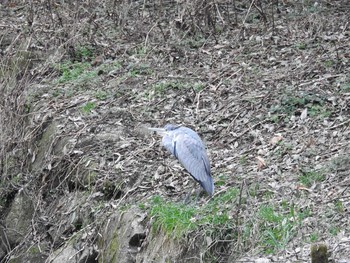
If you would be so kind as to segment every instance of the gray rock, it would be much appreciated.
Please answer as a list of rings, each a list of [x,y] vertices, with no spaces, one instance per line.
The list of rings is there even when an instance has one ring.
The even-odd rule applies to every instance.
[[[5,219],[5,227],[4,231],[9,244],[14,245],[19,243],[23,238],[25,236],[31,231],[31,222],[34,211],[34,208],[30,197],[21,192],[21,193],[17,194],[11,205],[9,212]]]
[[[143,224],[146,217],[146,214],[136,207],[132,207],[127,211],[123,213],[117,212],[108,220],[104,227],[101,239],[98,241],[100,253],[99,262],[122,263],[130,263],[135,262],[135,258],[141,247],[146,236],[146,230]]]
[[[71,245],[68,245],[68,246],[61,248],[58,250],[57,250],[49,257],[48,262],[55,263],[63,263],[61,262],[70,263],[74,263],[78,262],[79,255],[77,250]]]

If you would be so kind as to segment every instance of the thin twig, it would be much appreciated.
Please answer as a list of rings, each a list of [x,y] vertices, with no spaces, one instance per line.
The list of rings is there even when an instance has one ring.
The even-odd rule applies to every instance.
[[[155,27],[158,25],[158,21],[156,21],[154,25],[151,27],[146,36],[144,44],[144,48],[148,47],[147,46],[147,42],[148,42],[149,35],[154,28]]]
[[[250,5],[245,17],[242,24],[244,25],[246,21],[251,9],[255,2],[255,0],[253,0]]]
[[[339,124],[333,126],[327,129],[330,130],[336,129],[349,123],[350,123],[350,119],[348,120],[347,120]]]
[[[336,75],[332,75],[317,79],[306,82],[299,84],[299,87],[315,83],[316,82],[332,78],[336,78],[337,77],[342,76],[342,74],[338,74]]]

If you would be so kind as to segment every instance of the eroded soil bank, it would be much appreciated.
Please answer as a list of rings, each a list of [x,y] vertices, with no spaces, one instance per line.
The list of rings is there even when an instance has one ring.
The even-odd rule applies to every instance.
[[[350,41],[348,1],[285,1],[269,3],[262,1],[107,1],[3,1],[0,5],[0,90],[2,98],[0,104],[0,262],[296,262],[310,262],[310,248],[312,244],[326,244],[332,262],[350,262],[349,176],[350,164]],[[215,196],[210,200],[203,195],[198,204],[183,205],[182,200],[193,185],[192,179],[175,159],[162,149],[159,138],[147,131],[147,127],[162,127],[167,123],[181,124],[195,129],[207,144],[215,185]]]

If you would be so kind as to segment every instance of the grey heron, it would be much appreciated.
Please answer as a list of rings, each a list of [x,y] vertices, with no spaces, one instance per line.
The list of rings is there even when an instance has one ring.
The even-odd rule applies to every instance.
[[[198,134],[191,129],[186,127],[168,124],[163,128],[148,128],[149,130],[154,131],[163,136],[162,141],[163,146],[173,155],[174,155],[190,174],[195,181],[199,183],[209,196],[212,196],[214,192],[214,183],[212,178],[210,165],[205,146]],[[185,203],[189,196],[188,194],[186,199]],[[198,199],[199,192],[198,191],[197,197]]]

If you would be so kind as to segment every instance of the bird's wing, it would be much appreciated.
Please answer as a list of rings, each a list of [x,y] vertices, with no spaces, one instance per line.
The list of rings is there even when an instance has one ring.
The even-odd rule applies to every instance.
[[[198,139],[186,133],[182,133],[177,135],[173,137],[174,142],[172,145],[173,149],[172,152],[178,159],[185,168],[193,177],[197,181],[198,181],[208,194],[212,195],[214,190],[213,180],[212,180],[209,160],[204,145],[198,136]]]

